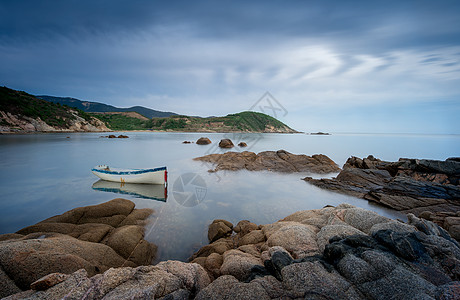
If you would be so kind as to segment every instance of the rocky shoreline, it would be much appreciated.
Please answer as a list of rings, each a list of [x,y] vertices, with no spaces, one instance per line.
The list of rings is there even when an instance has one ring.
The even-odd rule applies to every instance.
[[[241,221],[235,226],[226,220],[215,220],[209,227],[208,236],[211,242],[193,255],[190,263],[175,261],[166,261],[153,266],[134,266],[113,267],[95,275],[82,268],[76,271],[49,274],[32,283],[30,288],[23,286],[24,291],[11,295],[14,291],[5,289],[5,281],[1,280],[3,297],[9,295],[6,299],[148,299],[152,298],[167,299],[380,299],[457,299],[460,291],[460,248],[458,243],[444,230],[434,223],[409,214],[407,223],[386,218],[373,212],[346,204],[334,207],[296,212],[272,224],[258,225],[246,220]],[[23,264],[19,257],[26,257],[31,249],[17,250],[15,263],[18,267]],[[5,271],[4,245],[11,240],[0,242],[1,266]],[[20,241],[44,241],[31,237]]]
[[[352,157],[348,159],[337,177],[330,179],[314,179],[307,176],[304,180],[321,188],[350,195],[383,205],[405,213],[411,213],[429,220],[433,221],[444,228],[455,238],[460,241],[460,158],[450,158],[444,161],[417,159],[408,159],[402,158],[395,162],[388,162],[377,159],[372,156],[363,159]]]

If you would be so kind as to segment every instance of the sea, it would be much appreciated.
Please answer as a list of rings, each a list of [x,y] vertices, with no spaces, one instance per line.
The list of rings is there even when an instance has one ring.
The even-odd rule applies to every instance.
[[[287,174],[271,172],[230,171],[208,172],[214,166],[192,159],[200,156],[228,151],[252,151],[257,153],[262,151],[283,149],[296,154],[326,154],[341,167],[350,156],[365,157],[371,155],[382,160],[395,161],[401,158],[418,158],[444,160],[449,157],[460,156],[460,135],[368,134],[350,134],[313,135],[305,134],[247,133],[114,132],[109,134],[122,134],[130,136],[124,139],[107,139],[105,133],[60,133],[13,135],[0,135],[0,234],[14,232],[20,229],[77,207],[99,204],[120,197],[133,201],[137,208],[150,208],[155,211],[149,218],[145,230],[145,239],[159,246],[155,263],[171,259],[186,261],[197,250],[208,243],[207,227],[215,219],[226,219],[235,225],[241,220],[249,220],[257,224],[265,224],[274,222],[300,210],[318,209],[328,205],[347,203],[371,210],[393,219],[405,219],[404,215],[391,209],[360,199],[320,189],[302,180],[305,176],[334,178],[337,174],[320,175],[304,173]],[[168,186],[133,185],[100,181],[90,170],[100,164],[122,168],[152,168],[166,166],[168,171]],[[235,147],[229,150],[220,149],[217,145],[222,138],[230,138],[236,144],[242,141],[248,143],[246,148]],[[183,144],[184,140],[194,142],[201,137],[207,137],[213,142],[209,145]]]

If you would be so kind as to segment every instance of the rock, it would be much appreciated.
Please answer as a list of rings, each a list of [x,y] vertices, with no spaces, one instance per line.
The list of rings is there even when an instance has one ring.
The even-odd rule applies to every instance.
[[[123,265],[132,266],[136,266],[131,262],[127,261],[116,253],[113,249],[106,245],[82,241],[65,235],[57,234],[47,234],[44,238],[36,239],[42,234],[30,234],[19,240],[4,241],[0,245],[0,260],[4,270],[17,286],[23,289],[28,289],[31,283],[50,273],[63,273],[68,274],[84,268],[91,276],[104,271],[112,267],[119,267]]]
[[[114,135],[109,135],[108,138],[118,138]]]
[[[190,144],[193,142],[189,141],[184,141],[181,143],[186,144]]]
[[[258,225],[255,224],[247,220],[243,220],[239,222],[236,225],[233,230],[241,236],[243,236],[252,231],[255,230],[259,229]]]
[[[18,293],[22,291],[21,290],[9,276],[4,272],[2,267],[0,265],[0,297],[3,298],[12,294]]]
[[[129,136],[124,135],[120,135],[116,138],[129,138]]]
[[[364,234],[361,231],[351,226],[343,225],[329,225],[325,226],[318,232],[317,237],[317,243],[319,251],[322,252],[324,251],[325,247],[329,242],[329,241],[332,237],[336,237],[345,238],[345,237],[357,234]]]
[[[30,291],[14,295],[9,298],[14,299],[20,298],[37,299],[123,299],[127,298],[134,299],[148,299],[152,298],[167,299],[188,299],[209,285],[210,280],[207,274],[201,266],[195,264],[191,264],[175,261],[161,262],[158,266],[142,266],[134,269],[128,267],[112,269],[107,270],[104,274],[100,274],[88,279],[85,270],[80,270],[71,274],[61,282],[56,284],[45,290],[41,291]]]
[[[350,208],[352,209],[347,209],[344,215],[344,221],[348,224],[357,229],[363,232],[369,234],[371,227],[379,223],[389,222],[388,218],[381,216],[371,211],[360,208]]]
[[[228,152],[221,154],[212,154],[201,157],[195,158],[195,160],[205,161],[215,164],[216,168],[212,171],[225,170],[235,170],[246,169],[252,171],[258,171],[265,170],[281,172],[309,172],[323,174],[337,172],[341,169],[330,159],[324,155],[315,155],[311,156],[303,155],[296,155],[283,150],[279,150],[277,151],[265,151],[258,154],[246,151],[240,152]]]
[[[211,143],[211,140],[209,138],[205,137],[203,137],[199,138],[196,142],[196,144],[201,145],[206,145]]]
[[[107,245],[113,249],[124,258],[128,259],[138,265],[146,265],[151,264],[153,258],[156,252],[156,247],[144,240],[144,230],[142,227],[134,225],[127,225],[115,229],[104,239],[103,243]]]
[[[459,239],[457,224],[451,227],[443,220],[451,214],[460,211],[460,188],[459,184],[460,176],[460,162],[453,160],[442,161],[410,159],[401,158],[398,162],[386,162],[369,156],[363,159],[355,157],[349,158],[341,171],[336,178],[328,179],[314,179],[307,176],[304,180],[319,187],[361,198],[381,204],[406,213],[413,213],[426,219],[434,221],[446,229],[452,228],[452,235]]]
[[[191,263],[185,263],[177,261],[172,261],[171,260],[164,262],[160,262],[156,267],[164,270],[169,273],[177,277],[182,281],[182,285],[186,290],[191,291],[199,291],[207,286],[211,282],[209,277],[204,269],[200,265]]]
[[[224,253],[223,258],[223,263],[220,269],[220,273],[223,275],[231,275],[241,281],[245,280],[250,276],[251,270],[254,266],[264,266],[261,260],[249,254],[243,252],[239,250],[229,250]]]
[[[213,242],[223,237],[227,237],[227,236],[231,235],[233,226],[230,222],[223,220],[214,220],[212,224],[209,225],[208,232],[208,238],[210,242]]]
[[[255,244],[260,243],[265,241],[265,236],[262,230],[254,230],[245,235],[239,240],[238,245],[242,245]]]
[[[280,246],[287,250],[295,258],[300,258],[318,253],[319,249],[316,240],[316,236],[315,232],[312,228],[307,225],[299,224],[301,223],[293,224],[292,223],[284,226],[275,231],[267,237],[267,244],[269,247],[276,246]]]
[[[29,290],[12,295],[8,299],[59,299],[63,298],[88,299],[154,298],[165,299],[313,299],[456,299],[460,285],[460,248],[458,243],[443,229],[433,222],[408,214],[408,224],[385,218],[347,204],[314,210],[297,212],[275,223],[258,226],[246,220],[238,223],[236,235],[224,237],[202,248],[191,257],[195,263],[168,261],[152,266],[106,268],[103,274],[83,269],[66,275],[63,281],[46,283],[42,277],[39,282],[44,282],[42,291]],[[18,291],[18,287],[27,288],[10,280],[20,267],[37,272],[39,268],[45,268],[57,255],[40,257],[32,251],[39,251],[52,241],[63,247],[70,247],[75,255],[82,249],[79,243],[89,243],[59,234],[44,234],[38,232],[0,242],[0,278],[0,291],[5,295]],[[100,260],[107,259],[107,253],[117,254],[108,246],[90,242],[95,248],[89,253],[82,254],[81,261],[86,260],[89,266],[101,264]],[[266,241],[237,247],[239,240],[262,234],[267,237]],[[449,213],[444,218],[450,226],[457,226],[457,213]],[[12,243],[20,244],[13,247],[15,264],[10,264],[6,250]],[[117,228],[114,234],[127,230],[131,233],[130,224]],[[229,221],[215,220],[214,224],[221,224],[229,228],[233,227]],[[310,249],[318,247],[315,240],[324,245],[324,251]],[[102,252],[93,250],[101,246],[111,250]],[[33,257],[39,257],[34,265],[29,264]],[[67,265],[71,260],[71,256],[67,254]],[[137,236],[139,232],[133,231],[130,235]]]
[[[317,299],[360,299],[359,295],[350,283],[338,274],[338,272],[329,272],[320,262],[304,262],[302,263],[292,264],[283,268],[281,271],[284,285],[289,289],[295,291],[295,296],[308,298],[317,297]]]
[[[222,265],[223,261],[223,257],[221,254],[215,253],[211,253],[206,259],[204,264],[204,268],[210,272],[214,278],[216,278],[221,275],[220,274],[220,269]]]
[[[53,273],[45,276],[32,283],[31,282],[30,288],[33,290],[42,291],[40,290],[45,290],[65,280],[69,277],[69,275],[60,273]]]
[[[234,147],[234,146],[233,142],[229,139],[222,139],[219,143],[219,147],[222,148],[230,148]]]
[[[242,147],[247,147],[247,144],[245,142],[241,142],[237,144],[239,145],[237,146]]]
[[[256,300],[263,299],[272,299],[264,288],[263,285],[257,282],[245,283],[240,282],[234,277],[229,275],[225,275],[220,277],[214,281],[199,293],[196,298],[197,300],[212,299],[218,300],[221,299],[252,299]]]
[[[0,262],[11,281],[20,288],[25,289],[33,282],[50,273],[61,273],[68,274],[84,268],[90,276],[103,272],[112,267],[129,266],[133,267],[144,264],[150,264],[156,254],[156,246],[144,240],[144,220],[154,211],[150,209],[134,210],[134,203],[124,199],[116,199],[97,205],[77,208],[60,215],[49,218],[36,224],[19,230],[17,234],[4,236],[4,241],[0,242]],[[48,281],[42,280],[35,285],[50,284]]]

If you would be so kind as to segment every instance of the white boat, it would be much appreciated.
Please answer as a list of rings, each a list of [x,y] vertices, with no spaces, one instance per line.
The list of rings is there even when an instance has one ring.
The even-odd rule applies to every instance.
[[[124,183],[132,183],[155,184],[165,184],[167,181],[167,172],[166,167],[162,167],[150,169],[128,169],[112,168],[106,165],[100,165],[95,167],[91,170],[93,174],[104,180],[109,181]]]

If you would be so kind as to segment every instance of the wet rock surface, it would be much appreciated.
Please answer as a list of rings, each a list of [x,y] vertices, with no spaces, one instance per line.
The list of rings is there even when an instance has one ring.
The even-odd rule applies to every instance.
[[[7,295],[14,291],[29,289],[31,284],[35,282],[33,287],[37,289],[53,280],[62,277],[56,276],[37,282],[40,278],[51,273],[59,273],[70,274],[82,268],[90,277],[114,267],[128,266],[133,267],[150,264],[154,258],[156,251],[156,246],[144,240],[144,230],[145,220],[153,211],[149,209],[134,209],[134,203],[128,200],[119,198],[97,205],[77,208],[20,230],[15,234],[2,235],[0,239],[0,277],[5,277],[0,282],[2,297]]]
[[[457,239],[460,239],[460,188],[459,184],[460,174],[460,163],[457,158],[450,158],[444,161],[409,159],[403,158],[396,162],[388,162],[377,159],[372,156],[362,159],[355,157],[349,158],[341,171],[335,179],[314,179],[310,177],[303,178],[308,182],[322,188],[351,195],[384,205],[406,213],[411,213],[433,221],[447,230],[449,234]]]
[[[290,173],[295,172],[309,172],[323,174],[338,172],[341,170],[331,159],[324,155],[318,155],[308,156],[302,154],[298,155],[290,153],[284,150],[276,151],[265,151],[257,154],[253,152],[243,151],[245,152],[228,152],[221,154],[212,154],[193,159],[208,162],[215,164],[215,169],[209,171],[215,172],[221,170],[237,170],[244,169],[252,171],[259,171],[264,170]]]
[[[216,220],[212,223],[226,226],[231,232],[203,247],[190,258],[190,263],[167,261],[154,266],[111,268],[100,274],[91,277],[86,270],[82,269],[68,275],[52,274],[38,280],[34,284],[35,290],[29,290],[12,295],[6,299],[83,299],[105,299],[122,298],[145,299],[149,298],[170,299],[458,299],[460,287],[460,246],[444,229],[434,223],[410,214],[406,223],[389,219],[373,212],[346,204],[333,207],[297,212],[272,224],[258,225],[244,219],[235,226],[224,220]]]

